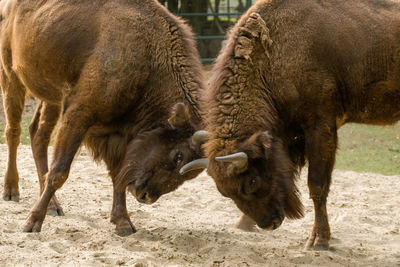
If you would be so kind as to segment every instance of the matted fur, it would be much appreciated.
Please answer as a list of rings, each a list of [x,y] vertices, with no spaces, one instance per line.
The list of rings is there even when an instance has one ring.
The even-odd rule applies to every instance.
[[[190,136],[195,129],[181,131],[180,127],[173,128],[168,121],[171,110],[178,102],[186,105],[189,115],[188,124],[194,127],[200,127],[201,119],[199,99],[204,87],[202,69],[192,32],[182,20],[174,16],[156,0],[72,0],[64,1],[4,0],[0,2],[1,22],[0,26],[1,72],[0,80],[3,91],[7,123],[6,135],[10,150],[8,170],[5,179],[5,187],[3,195],[6,200],[18,200],[18,175],[15,160],[19,138],[21,114],[26,90],[41,100],[31,125],[32,148],[37,166],[41,187],[41,198],[32,211],[24,228],[25,231],[40,231],[41,225],[48,202],[56,189],[62,186],[68,176],[70,165],[77,150],[83,142],[96,160],[105,160],[115,187],[124,183],[115,179],[124,165],[134,163],[143,168],[150,166],[163,170],[172,177],[179,177],[179,166],[170,167],[165,162],[180,163],[184,160],[191,160],[195,153],[190,147]],[[125,207],[125,188],[114,188],[114,200],[111,220],[117,224],[117,230],[134,231]],[[61,112],[61,121],[55,141],[54,160],[49,170],[47,166],[47,147],[51,132]],[[158,152],[151,148],[156,145],[147,139],[147,149],[138,149],[141,154],[127,153],[138,135],[157,140]],[[179,156],[177,162],[171,153],[181,153],[177,147],[184,149],[184,157]],[[153,160],[147,156],[151,152],[164,156]],[[138,178],[119,175],[119,179],[127,179],[131,182]],[[58,212],[63,213],[54,198],[52,202]],[[165,136],[174,136],[177,138],[162,138]],[[144,157],[149,161],[143,162]]]
[[[283,209],[290,218],[298,218],[302,213],[294,181],[299,170],[308,159],[309,165],[308,181],[311,196],[315,205],[315,224],[307,245],[316,248],[327,248],[330,235],[326,209],[326,204],[337,145],[337,129],[346,122],[374,124],[392,124],[400,119],[400,2],[388,0],[371,1],[353,0],[314,1],[302,0],[259,0],[241,18],[229,34],[226,47],[219,56],[212,72],[210,87],[204,98],[205,124],[212,138],[205,144],[206,153],[210,160],[208,171],[215,181],[220,192],[233,199],[240,209],[255,220],[259,226],[268,228],[280,226]],[[244,171],[235,170],[234,163],[221,163],[214,160],[216,156],[223,156],[243,151],[249,156],[248,170]],[[258,132],[270,136],[266,145],[253,135]],[[243,189],[249,187],[249,182],[252,195],[244,194]],[[264,146],[264,153],[254,153]],[[257,188],[250,186],[253,180]]]

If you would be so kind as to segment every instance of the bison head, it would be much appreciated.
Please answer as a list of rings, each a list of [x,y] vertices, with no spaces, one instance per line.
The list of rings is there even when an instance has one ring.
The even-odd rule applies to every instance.
[[[243,213],[247,215],[255,221],[259,227],[270,230],[275,229],[280,226],[285,216],[291,218],[300,218],[303,214],[303,208],[299,198],[297,189],[295,183],[295,179],[297,171],[280,139],[276,137],[272,137],[268,132],[258,132],[242,142],[237,142],[235,146],[235,152],[228,155],[214,156],[223,153],[214,151],[213,143],[217,143],[212,140],[206,144],[207,149],[210,157],[208,168],[208,172],[213,178],[221,194],[232,199]],[[187,173],[192,169],[187,166],[182,169]]]
[[[187,163],[200,157],[200,146],[196,143],[192,143],[192,136],[196,128],[191,121],[189,112],[185,104],[179,103],[173,109],[169,121],[169,125],[162,126],[143,133],[134,138],[128,145],[126,155],[120,172],[116,178],[119,184],[118,188],[127,188],[139,202],[150,204],[154,202],[162,195],[170,192],[174,190],[185,181],[196,177],[201,171],[194,171],[182,176],[179,173],[180,168]]]

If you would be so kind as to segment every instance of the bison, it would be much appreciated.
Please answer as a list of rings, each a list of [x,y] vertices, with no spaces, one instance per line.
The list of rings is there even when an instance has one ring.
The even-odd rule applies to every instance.
[[[285,218],[300,218],[304,213],[295,182],[300,169],[308,161],[308,188],[314,204],[315,222],[306,246],[312,249],[325,249],[329,248],[330,232],[326,205],[337,146],[337,131],[344,123],[357,123],[387,125],[397,122],[400,118],[400,2],[388,0],[337,0],[327,1],[289,0],[259,0],[238,22],[231,31],[226,47],[218,57],[212,72],[210,87],[206,94],[203,109],[207,111],[203,119],[210,138],[204,146],[208,160],[197,161],[184,167],[182,173],[208,166],[208,172],[213,178],[221,194],[232,199],[241,211],[252,219],[263,229],[277,229]]]
[[[5,174],[3,199],[19,201],[18,176],[16,163],[17,149],[19,142],[21,116],[26,91],[41,100],[30,124],[31,143],[40,183],[40,198],[31,210],[23,228],[24,232],[40,232],[48,205],[61,216],[63,212],[54,195],[67,179],[73,159],[81,144],[85,145],[96,160],[104,160],[113,182],[113,201],[111,219],[120,235],[136,232],[126,210],[126,188],[142,202],[154,202],[164,191],[146,191],[145,178],[151,176],[158,177],[155,181],[171,180],[169,191],[175,189],[182,181],[178,171],[186,163],[199,157],[199,153],[190,141],[193,133],[200,124],[199,98],[204,88],[202,68],[190,28],[155,0],[118,0],[22,1],[4,0],[0,2],[1,21],[0,26],[0,79],[7,122],[6,137],[9,149],[7,170]],[[60,116],[61,119],[55,140],[53,161],[48,169],[47,150],[51,134]],[[187,179],[194,177],[196,173],[186,175]]]

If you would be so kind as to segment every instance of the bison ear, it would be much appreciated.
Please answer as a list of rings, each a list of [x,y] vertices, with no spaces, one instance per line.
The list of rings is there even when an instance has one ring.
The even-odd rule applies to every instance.
[[[267,130],[263,132],[258,132],[254,134],[245,141],[242,145],[242,149],[241,150],[246,152],[250,158],[257,158],[268,157],[270,150],[272,141],[272,137]]]
[[[170,117],[168,120],[168,122],[173,129],[178,129],[183,128],[190,127],[190,116],[188,107],[183,103],[178,103],[176,104],[175,104],[171,111]]]

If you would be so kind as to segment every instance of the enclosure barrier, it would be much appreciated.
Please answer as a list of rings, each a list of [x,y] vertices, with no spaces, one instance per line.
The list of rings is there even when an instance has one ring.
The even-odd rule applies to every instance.
[[[184,18],[197,17],[214,17],[214,20],[219,20],[220,17],[226,17],[228,21],[231,21],[232,17],[235,18],[235,23],[237,20],[245,11],[241,12],[230,12],[231,8],[231,4],[232,0],[227,0],[227,6],[226,8],[228,12],[215,12],[193,13],[180,13],[178,12],[174,14],[176,15]],[[197,34],[195,38],[197,40],[219,40],[217,39],[224,40],[225,38],[225,34],[224,35],[205,35]],[[246,10],[251,6],[253,1],[251,0],[246,0],[244,8],[244,10]],[[209,63],[214,61],[215,60],[214,56],[213,58],[208,57],[210,58],[201,58],[202,63],[203,62],[207,62]],[[208,1],[207,4],[207,11],[209,8],[213,10],[212,6],[210,6],[210,1]],[[224,30],[224,34],[226,31],[227,30]]]

